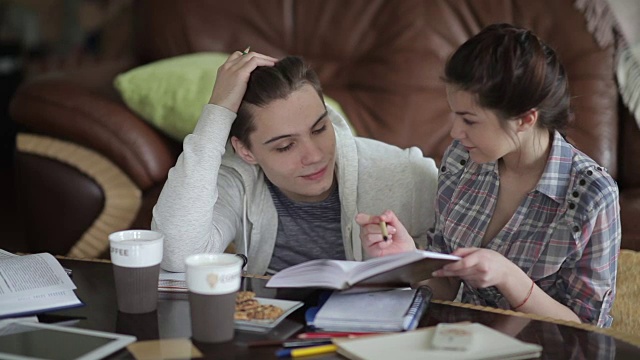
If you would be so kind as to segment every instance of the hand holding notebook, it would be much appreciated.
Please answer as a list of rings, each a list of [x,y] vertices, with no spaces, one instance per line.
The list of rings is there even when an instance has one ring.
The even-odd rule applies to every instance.
[[[457,256],[420,250],[401,253],[374,258],[363,261],[352,261],[321,259],[313,260],[284,269],[273,276],[265,287],[282,288],[314,287],[343,290],[355,286],[382,287],[404,287],[431,278],[431,273],[448,263],[461,259]]]

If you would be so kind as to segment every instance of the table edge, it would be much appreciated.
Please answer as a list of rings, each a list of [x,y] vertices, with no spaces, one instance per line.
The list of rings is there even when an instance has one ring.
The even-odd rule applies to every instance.
[[[434,300],[436,299],[430,301],[434,303],[471,309],[505,315],[516,316],[541,321],[549,322],[554,324],[567,326],[583,330],[604,334],[612,337],[618,340],[623,341],[635,346],[640,347],[640,336],[635,335],[609,328],[602,328],[591,324],[581,323],[542,316],[534,314],[520,312],[516,311],[478,305],[444,300]]]

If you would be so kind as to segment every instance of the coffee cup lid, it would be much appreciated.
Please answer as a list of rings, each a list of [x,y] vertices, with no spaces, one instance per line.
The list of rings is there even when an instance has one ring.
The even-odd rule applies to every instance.
[[[162,261],[163,251],[163,235],[158,232],[147,230],[126,230],[111,234],[109,237],[110,243],[110,254],[112,263],[119,266],[141,268],[156,265]]]

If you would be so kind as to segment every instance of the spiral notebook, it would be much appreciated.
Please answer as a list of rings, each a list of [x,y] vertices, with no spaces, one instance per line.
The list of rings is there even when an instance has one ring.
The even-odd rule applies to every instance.
[[[357,292],[333,292],[320,307],[309,309],[306,314],[307,324],[321,330],[328,331],[353,332],[383,332],[402,331],[415,329],[426,310],[432,294],[427,286],[416,289],[405,288],[379,291]]]

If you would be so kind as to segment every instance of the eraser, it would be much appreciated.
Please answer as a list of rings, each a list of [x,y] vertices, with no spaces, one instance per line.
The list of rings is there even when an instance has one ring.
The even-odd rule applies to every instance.
[[[445,350],[452,350],[463,351],[469,349],[473,340],[473,334],[468,324],[455,324],[441,323],[436,326],[434,335],[432,339],[432,346],[434,349]]]

